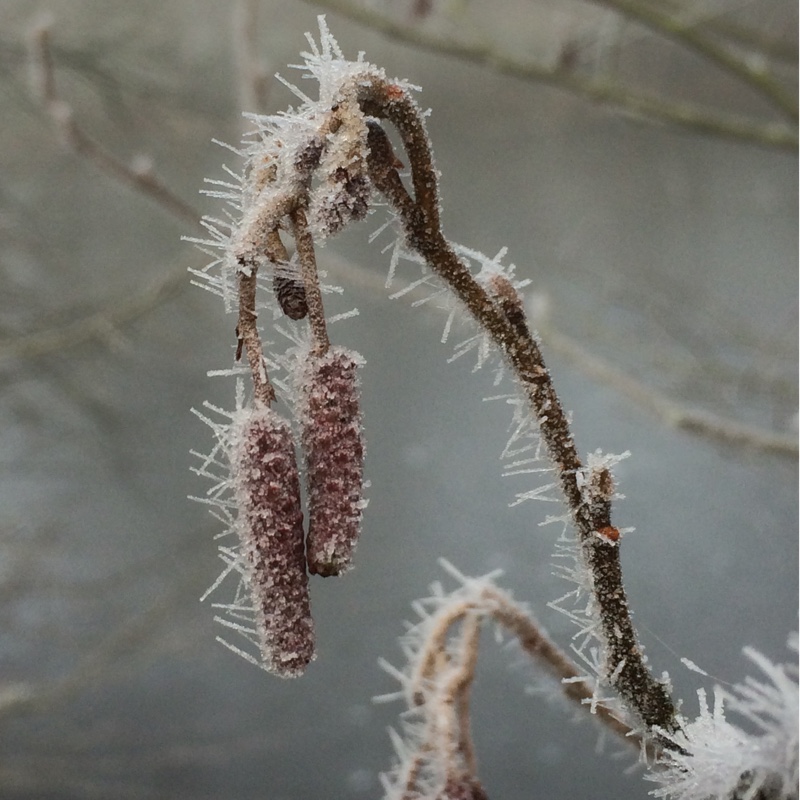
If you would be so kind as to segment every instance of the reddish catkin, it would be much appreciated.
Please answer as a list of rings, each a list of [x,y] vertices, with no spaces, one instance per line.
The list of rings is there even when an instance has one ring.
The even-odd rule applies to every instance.
[[[314,631],[310,608],[304,548],[303,517],[301,507],[299,477],[290,425],[268,406],[256,405],[245,419],[235,437],[233,451],[234,480],[239,516],[237,524],[250,571],[250,581],[263,661],[266,668],[283,677],[298,677],[314,657]]]
[[[299,368],[297,417],[301,425],[301,439],[306,461],[309,513],[307,555],[309,572],[323,576],[339,575],[350,569],[352,556],[359,535],[363,508],[363,473],[364,451],[359,400],[359,388],[356,370],[363,360],[357,354],[340,347],[332,347],[322,356],[310,355]]]

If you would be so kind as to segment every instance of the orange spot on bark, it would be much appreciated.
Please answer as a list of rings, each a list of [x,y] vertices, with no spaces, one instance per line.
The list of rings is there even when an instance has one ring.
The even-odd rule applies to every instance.
[[[620,538],[620,534],[619,530],[615,527],[611,526],[605,526],[599,529],[598,529],[597,533],[607,539],[613,542],[617,542]]]

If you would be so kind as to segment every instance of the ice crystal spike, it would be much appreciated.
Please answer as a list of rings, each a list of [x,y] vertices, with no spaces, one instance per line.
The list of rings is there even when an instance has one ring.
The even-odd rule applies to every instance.
[[[681,729],[664,737],[670,744],[663,760],[646,777],[659,785],[651,793],[654,797],[672,800],[760,800],[765,799],[798,800],[798,689],[796,651],[790,664],[774,663],[762,654],[750,648],[745,648],[745,653],[763,673],[760,679],[749,677],[729,691],[716,687],[711,705],[704,690],[698,690],[700,713],[696,720],[683,720]]]
[[[257,405],[246,415],[233,435],[232,461],[234,486],[239,513],[237,524],[249,577],[262,656],[265,668],[283,677],[298,677],[314,657],[314,632],[309,600],[299,479],[290,425],[269,407]]]
[[[341,347],[334,347],[321,357],[311,353],[298,369],[298,403],[297,416],[302,429],[301,438],[306,461],[306,475],[308,490],[309,524],[307,544],[308,571],[323,576],[338,575],[350,569],[352,556],[359,535],[363,508],[363,469],[364,453],[358,383],[356,371],[362,360],[358,355]]]

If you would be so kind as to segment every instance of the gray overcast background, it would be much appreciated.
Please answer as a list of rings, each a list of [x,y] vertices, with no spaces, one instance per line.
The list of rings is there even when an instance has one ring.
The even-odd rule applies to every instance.
[[[58,85],[83,129],[124,160],[147,153],[170,188],[203,213],[219,212],[216,203],[197,195],[204,176],[222,177],[220,162],[234,159],[210,140],[239,140],[230,4],[202,1],[0,2],[0,255],[2,358],[0,365],[0,598],[0,798],[15,800],[87,798],[353,800],[380,797],[377,775],[391,763],[388,727],[401,707],[371,705],[370,697],[395,688],[375,663],[379,655],[401,664],[396,640],[415,600],[440,578],[439,555],[475,575],[503,567],[503,585],[529,604],[562,645],[569,643],[569,622],[545,606],[570,588],[551,575],[554,529],[537,527],[550,506],[507,506],[524,484],[501,479],[498,457],[507,437],[507,409],[480,400],[493,391],[489,372],[471,375],[469,358],[448,366],[449,346],[439,344],[442,316],[387,297],[380,287],[389,259],[367,241],[374,219],[328,245],[322,259],[341,283],[353,283],[341,261],[378,281],[360,280],[341,303],[361,310],[337,335],[367,358],[363,377],[370,499],[355,571],[340,581],[313,581],[320,657],[301,681],[270,678],[215,644],[211,609],[196,600],[217,575],[213,519],[185,498],[206,488],[190,471],[189,449],[207,449],[211,434],[188,410],[205,399],[230,408],[233,385],[204,373],[230,364],[234,322],[216,299],[187,283],[139,317],[82,344],[10,359],[7,344],[28,332],[60,327],[130,299],[166,275],[202,265],[204,257],[179,239],[193,228],[61,146],[46,116],[27,99],[22,51],[33,10],[51,10]],[[534,294],[548,297],[548,327],[670,399],[791,437],[796,427],[797,249],[795,154],[639,123],[559,91],[400,45],[330,13],[328,23],[349,56],[365,49],[368,59],[421,86],[442,183],[445,230],[453,240],[493,255],[504,245]],[[713,684],[680,665],[685,656],[722,680],[736,682],[753,670],[740,651],[747,644],[783,660],[787,634],[797,626],[796,460],[718,443],[670,428],[617,389],[592,379],[544,330],[545,355],[566,408],[572,409],[579,450],[633,451],[619,467],[618,524],[638,528],[624,543],[626,582],[637,624],[657,674],[668,669],[687,709],[697,711],[696,688]],[[500,648],[488,634],[482,650],[473,717],[482,778],[492,799],[646,797],[649,787],[622,762],[596,752],[593,726],[572,721],[573,711],[532,691],[537,677],[514,648]],[[676,95],[768,117],[764,103],[690,55],[631,28],[623,67]],[[526,58],[571,37],[590,46],[597,8],[576,6],[573,19],[530,2],[506,2],[495,15],[474,11],[474,27]],[[295,62],[319,10],[309,2],[263,2],[258,39],[270,73]],[[794,3],[775,1],[737,5],[762,32],[796,31]],[[294,101],[277,83],[268,96],[271,111]]]

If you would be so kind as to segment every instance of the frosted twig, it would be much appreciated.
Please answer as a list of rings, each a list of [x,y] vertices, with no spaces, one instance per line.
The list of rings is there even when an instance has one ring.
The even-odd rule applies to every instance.
[[[261,340],[257,325],[256,300],[256,267],[252,266],[248,272],[242,271],[238,272],[239,290],[239,312],[237,328],[237,335],[246,353],[252,377],[255,397],[267,406],[276,399],[275,391],[269,379],[263,354]],[[237,359],[240,354],[237,349]]]
[[[469,614],[490,618],[514,637],[522,649],[535,663],[560,683],[564,695],[580,706],[586,706],[594,696],[591,679],[577,667],[571,658],[553,642],[527,608],[513,601],[510,595],[498,588],[490,580],[465,578],[463,587],[444,601],[432,616],[417,627],[424,639],[417,649],[409,679],[409,693],[417,705],[424,703],[426,694],[423,687],[427,686],[436,672],[439,654],[448,650],[446,643],[452,629]],[[603,704],[597,704],[596,711],[597,719],[624,740],[638,749],[642,746],[642,738]]]
[[[301,268],[310,325],[315,342],[315,350],[317,355],[323,355],[330,347],[321,292],[318,278],[313,238],[309,229],[307,217],[303,208],[296,208],[291,215],[291,221]]]
[[[586,576],[581,579],[594,599],[596,618],[590,629],[602,642],[601,676],[612,684],[648,729],[675,730],[675,711],[664,684],[654,679],[646,664],[631,621],[621,575],[618,532],[610,520],[610,496],[603,502],[589,502],[578,480],[584,474],[567,418],[546,368],[539,343],[530,330],[512,273],[495,259],[478,258],[481,271],[474,277],[466,260],[477,254],[454,248],[441,231],[437,173],[422,113],[405,82],[389,80],[383,71],[362,60],[347,62],[321,17],[319,47],[313,40],[303,68],[320,82],[320,101],[312,101],[302,92],[303,107],[279,117],[251,117],[263,138],[247,148],[247,163],[242,184],[241,218],[227,237],[219,230],[207,244],[224,250],[218,284],[223,297],[231,270],[236,276],[239,299],[239,334],[247,351],[257,399],[269,404],[275,397],[267,376],[256,323],[256,274],[260,264],[274,268],[278,256],[270,254],[270,242],[286,227],[295,238],[316,356],[328,351],[329,345],[314,255],[314,239],[330,236],[365,215],[374,189],[382,194],[397,215],[406,250],[416,254],[468,310],[477,328],[478,366],[496,349],[513,371],[554,469],[556,483],[569,510],[579,543],[578,557]],[[399,162],[382,124],[395,126],[411,171],[409,192],[398,172]],[[519,409],[517,424],[527,430],[527,413]]]
[[[372,181],[396,211],[402,223],[407,246],[416,251],[459,298],[510,365],[526,397],[553,466],[564,501],[569,508],[580,545],[580,555],[597,609],[596,632],[604,645],[604,677],[614,675],[613,685],[646,726],[669,730],[676,728],[675,710],[665,684],[655,680],[647,666],[635,634],[622,581],[618,541],[595,534],[600,530],[615,530],[610,519],[610,503],[591,510],[577,479],[584,469],[575,446],[570,426],[543,359],[539,343],[530,333],[521,304],[509,303],[504,294],[492,297],[472,275],[441,231],[439,215],[438,180],[422,114],[407,90],[376,75],[368,82],[362,79],[358,91],[364,112],[378,119],[386,119],[398,129],[411,169],[413,198],[400,179],[385,134],[379,136],[374,125],[369,131],[371,148],[368,163]]]
[[[531,659],[535,668],[540,668],[557,681],[562,694],[582,708],[590,709],[597,721],[639,752],[643,750],[649,763],[656,762],[660,749],[652,740],[646,740],[629,726],[597,695],[593,680],[579,670],[572,660],[552,642],[528,610],[495,585],[492,576],[467,578],[443,560],[442,565],[462,584],[448,596],[438,584],[432,587],[432,597],[413,604],[421,619],[400,640],[409,663],[402,672],[383,660],[380,665],[401,684],[401,695],[409,706],[403,720],[407,739],[394,744],[399,760],[389,784],[393,790],[386,797],[482,797],[470,729],[469,698],[477,664],[480,630],[483,623],[491,621],[510,634]],[[469,787],[472,793],[460,794],[452,787]],[[393,699],[397,695],[388,695],[375,700]]]
[[[238,298],[240,350],[246,348],[255,398],[246,404],[243,381],[237,383],[237,409],[229,426],[208,421],[218,440],[197,471],[214,482],[204,501],[216,506],[228,531],[240,534],[240,546],[219,548],[224,574],[240,578],[233,600],[216,604],[223,625],[261,649],[263,665],[283,675],[299,675],[314,656],[307,573],[336,576],[347,568],[361,519],[363,447],[355,370],[361,359],[329,344],[316,262],[315,245],[366,215],[377,193],[391,206],[399,236],[392,259],[392,272],[400,256],[422,264],[436,284],[437,299],[443,285],[453,293],[448,311],[461,304],[477,328],[457,348],[457,353],[478,350],[478,365],[498,354],[514,376],[512,435],[504,454],[514,460],[511,471],[540,470],[532,464],[546,450],[554,482],[518,496],[525,499],[558,489],[568,512],[550,520],[563,524],[556,555],[568,560],[561,573],[578,586],[555,603],[577,626],[572,652],[588,668],[588,675],[550,641],[527,610],[492,585],[492,576],[472,579],[445,565],[462,586],[450,597],[436,584],[431,597],[414,605],[422,620],[401,641],[409,664],[404,671],[388,669],[400,682],[409,709],[402,722],[410,743],[396,746],[402,762],[385,786],[392,800],[486,798],[478,779],[469,727],[469,697],[476,664],[481,621],[490,620],[513,635],[525,652],[559,681],[564,694],[655,760],[696,755],[681,744],[687,730],[670,697],[668,680],[653,677],[633,627],[621,575],[620,552],[624,532],[612,524],[612,501],[617,497],[611,468],[623,457],[593,453],[580,460],[566,415],[543,360],[540,344],[528,323],[513,265],[502,265],[503,250],[493,260],[451,244],[441,230],[438,179],[423,114],[412,97],[412,87],[363,60],[347,61],[321,17],[319,44],[310,36],[301,70],[319,83],[319,100],[285,82],[302,104],[276,116],[249,115],[256,131],[239,152],[246,160],[241,180],[217,182],[213,191],[238,213],[229,222],[205,219],[211,238],[198,242],[207,252],[224,251],[200,275],[232,311],[231,297]],[[307,326],[281,322],[275,329],[292,343],[287,353],[264,355],[256,319],[256,294],[268,289],[270,275],[275,296],[265,307],[294,321],[310,318]],[[306,537],[292,426],[268,406],[275,398],[266,365],[295,376],[275,383],[293,410],[306,465],[309,530]],[[384,125],[395,127],[411,176],[405,179]],[[281,240],[282,231],[294,237],[297,253],[290,258]],[[757,715],[769,694],[751,687],[758,704],[747,711]],[[785,676],[767,669],[783,687]]]

